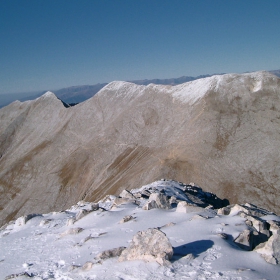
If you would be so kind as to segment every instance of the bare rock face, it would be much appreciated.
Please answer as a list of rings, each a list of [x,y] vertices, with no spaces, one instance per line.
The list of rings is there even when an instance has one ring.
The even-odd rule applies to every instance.
[[[155,261],[162,265],[168,264],[168,260],[172,259],[173,253],[173,249],[168,239],[165,234],[161,231],[157,229],[150,229],[138,232],[133,238],[131,243],[129,247],[123,250],[119,258],[119,261],[138,260],[143,260],[148,262]]]
[[[0,110],[0,220],[2,224],[31,212],[44,213],[68,208],[79,200],[98,201],[108,193],[115,194],[124,189],[131,189],[161,178],[170,178],[183,182],[192,181],[223,198],[227,198],[232,203],[255,203],[259,206],[279,212],[280,197],[274,194],[279,192],[280,184],[279,151],[280,141],[280,79],[266,72],[219,75],[175,86],[152,85],[143,86],[125,82],[111,82],[92,98],[67,110],[54,94],[48,92],[36,100],[24,102],[15,102]]]

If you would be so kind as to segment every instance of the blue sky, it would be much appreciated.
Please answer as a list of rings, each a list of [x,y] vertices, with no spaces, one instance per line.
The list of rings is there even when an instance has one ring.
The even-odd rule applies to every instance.
[[[280,69],[280,0],[274,0],[151,0],[8,0],[0,0],[0,94],[4,93],[54,89],[75,85],[93,84],[118,80],[127,80],[151,78],[168,78],[206,74]]]

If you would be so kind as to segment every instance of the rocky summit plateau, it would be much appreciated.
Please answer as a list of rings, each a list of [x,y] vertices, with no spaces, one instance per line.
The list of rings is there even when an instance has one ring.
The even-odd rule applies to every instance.
[[[59,280],[83,280],[106,279],[110,280],[153,279],[212,279],[235,280],[278,279],[280,271],[280,217],[269,211],[252,204],[229,204],[212,193],[206,192],[194,184],[185,184],[172,180],[163,179],[136,189],[122,191],[118,196],[108,195],[97,203],[81,201],[66,210],[44,214],[28,214],[11,221],[0,229],[0,274],[4,280],[14,279],[21,280],[31,279],[38,280],[54,279]]]
[[[36,100],[23,102],[16,101],[0,110],[0,220],[2,225],[21,216],[31,213],[45,213],[66,209],[81,200],[93,202],[99,200],[108,194],[116,194],[125,189],[130,190],[161,178],[169,178],[184,182],[192,182],[203,187],[206,191],[215,193],[222,199],[228,199],[231,204],[241,204],[250,203],[269,210],[279,215],[280,165],[280,79],[267,72],[253,72],[255,73],[217,75],[174,86],[150,84],[146,86],[125,82],[111,82],[90,99],[73,107],[65,108],[62,102],[52,93],[48,92]]]

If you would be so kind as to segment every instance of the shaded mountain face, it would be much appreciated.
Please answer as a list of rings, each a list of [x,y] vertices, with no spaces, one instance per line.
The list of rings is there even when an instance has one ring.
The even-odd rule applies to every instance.
[[[230,203],[240,203],[249,202],[271,210],[279,214],[280,169],[279,165],[280,129],[280,79],[266,72],[257,72],[240,75],[232,74],[210,77],[175,86],[151,85],[146,86],[123,82],[111,82],[90,99],[67,110],[54,94],[49,92],[34,101],[15,102],[0,110],[0,217],[2,224],[12,219],[31,212],[42,213],[65,209],[80,200],[93,201],[101,199],[104,195],[117,193],[124,189],[131,189],[161,178],[170,178],[184,182],[193,182],[204,187],[206,191],[215,192],[219,197],[229,199]]]

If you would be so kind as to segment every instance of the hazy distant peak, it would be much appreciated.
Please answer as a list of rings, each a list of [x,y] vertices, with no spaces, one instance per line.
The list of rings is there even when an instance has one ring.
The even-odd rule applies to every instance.
[[[55,94],[53,92],[49,91],[45,92],[40,98],[57,98]]]

